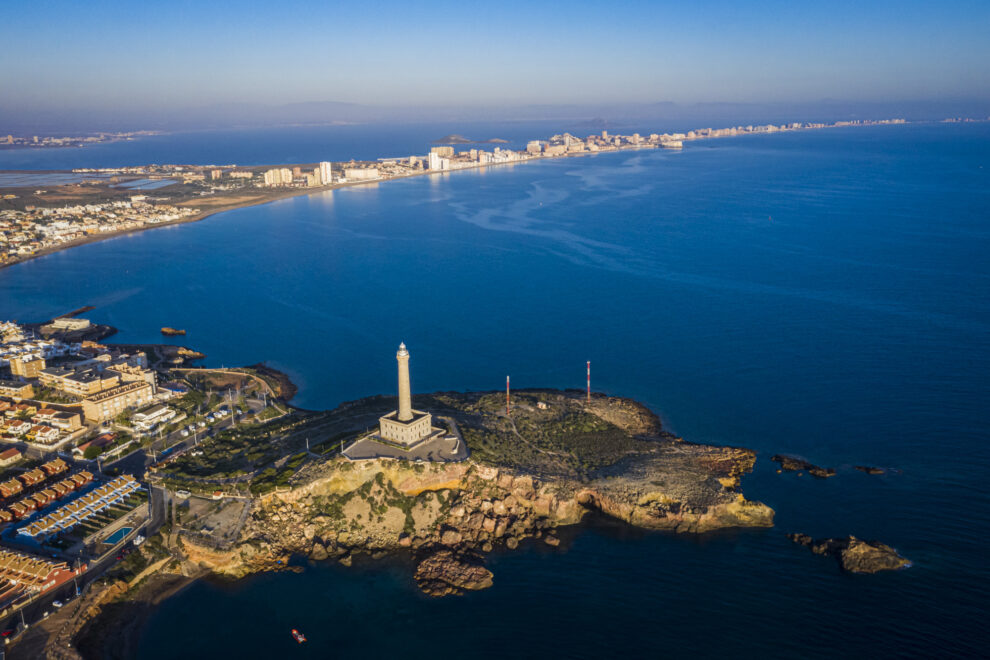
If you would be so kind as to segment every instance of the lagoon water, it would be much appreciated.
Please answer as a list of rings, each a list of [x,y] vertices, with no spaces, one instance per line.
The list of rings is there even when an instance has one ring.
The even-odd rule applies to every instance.
[[[643,400],[687,440],[753,447],[761,456],[742,489],[777,510],[777,527],[688,538],[595,523],[571,531],[559,549],[532,547],[491,557],[496,586],[484,592],[437,601],[420,596],[402,562],[351,568],[308,564],[304,573],[256,576],[234,584],[198,583],[162,605],[143,632],[141,658],[383,656],[562,657],[774,657],[982,655],[990,638],[984,627],[990,572],[985,558],[990,505],[985,479],[990,463],[990,126],[979,124],[890,126],[742,137],[689,144],[683,151],[621,152],[416,178],[295,198],[75,248],[0,271],[0,318],[43,319],[90,303],[90,318],[117,326],[121,342],[156,342],[162,325],[187,329],[186,343],[205,352],[211,365],[268,361],[300,384],[296,405],[321,408],[393,388],[395,346],[403,340],[411,347],[414,390],[499,389],[508,373],[516,386],[583,387],[585,360],[592,360],[594,389]],[[898,548],[915,565],[897,573],[855,577],[784,538],[785,532],[875,538]],[[777,452],[797,454],[840,473],[827,481],[776,473],[767,457]],[[854,463],[892,468],[882,477],[858,473]],[[309,643],[297,647],[287,633],[293,626],[307,632]]]

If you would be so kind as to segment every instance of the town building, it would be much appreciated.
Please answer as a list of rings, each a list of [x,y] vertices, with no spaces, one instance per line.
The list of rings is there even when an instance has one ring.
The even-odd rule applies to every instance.
[[[45,368],[46,364],[44,359],[39,357],[15,357],[10,360],[10,368],[13,375],[26,379],[33,379],[37,378],[40,372]]]
[[[50,560],[7,549],[0,549],[0,610],[6,610],[33,595],[46,592],[63,584],[84,573],[87,567],[84,563],[73,570],[66,562]]]
[[[123,384],[87,397],[82,401],[83,413],[87,421],[103,422],[112,419],[127,409],[150,403],[152,396],[152,388],[148,383],[140,381]]]
[[[132,493],[141,489],[140,485],[132,476],[124,474],[59,508],[47,515],[18,529],[18,535],[35,539],[47,537],[73,527],[112,505],[124,500]]]
[[[53,320],[47,327],[57,331],[76,331],[88,329],[92,325],[89,319],[69,317],[61,317]]]
[[[344,171],[344,178],[348,181],[357,181],[372,180],[381,178],[378,168],[372,167],[366,168],[346,168]]]
[[[5,467],[17,462],[23,455],[19,449],[15,448],[9,448],[0,453],[0,467]]]
[[[18,399],[29,398],[34,396],[34,389],[32,384],[20,381],[0,379],[0,396],[6,396]]]
[[[56,458],[41,465],[40,469],[50,477],[56,475],[66,472],[69,468],[68,464],[61,458]]]
[[[134,414],[131,418],[132,424],[138,429],[144,431],[149,430],[159,424],[167,422],[176,417],[177,413],[166,405],[162,404],[158,404],[140,412]]]
[[[140,357],[144,362],[134,359],[138,356],[131,356],[126,359],[122,358],[112,361],[109,366],[106,373],[116,373],[119,377],[121,383],[138,382],[144,382],[151,386],[153,394],[157,391],[157,375],[155,371],[147,368],[145,355],[140,353]]]
[[[69,365],[50,367],[44,369],[38,373],[38,380],[41,384],[76,396],[83,397],[95,394],[119,385],[121,380],[119,373],[102,369],[100,365],[92,364],[84,367]]]
[[[58,440],[60,435],[58,430],[50,426],[44,425],[34,425],[26,435],[26,439],[30,442],[45,445],[50,445],[55,444]]]
[[[70,433],[79,429],[82,427],[81,418],[80,414],[68,412],[57,412],[52,418],[49,424],[61,431]]]
[[[0,498],[7,499],[23,491],[23,485],[17,478],[13,478],[0,484]]]
[[[15,418],[7,421],[4,430],[7,433],[16,437],[24,436],[29,432],[32,427],[31,423],[27,421]]]
[[[431,151],[427,158],[429,170],[450,170],[450,162],[449,158],[442,157],[442,156],[434,151]]]
[[[328,185],[332,183],[332,163],[324,161],[319,163],[318,171],[321,185]]]
[[[290,186],[293,182],[293,172],[288,168],[274,168],[264,172],[264,185],[269,187]]]
[[[44,481],[48,477],[43,471],[38,468],[35,468],[21,474],[17,477],[24,485],[26,487],[34,486]]]

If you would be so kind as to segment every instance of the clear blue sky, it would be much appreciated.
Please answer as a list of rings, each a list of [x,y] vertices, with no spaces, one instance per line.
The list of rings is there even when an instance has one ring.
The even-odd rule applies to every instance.
[[[539,104],[616,102],[798,102],[829,98],[856,100],[990,98],[990,1],[898,2],[774,2],[584,2],[494,1],[418,2],[407,0],[294,2],[274,0],[215,3],[208,0],[132,3],[101,0],[7,2],[0,14],[0,106],[10,109],[183,107],[232,102],[287,103],[314,101],[340,101],[371,104]]]

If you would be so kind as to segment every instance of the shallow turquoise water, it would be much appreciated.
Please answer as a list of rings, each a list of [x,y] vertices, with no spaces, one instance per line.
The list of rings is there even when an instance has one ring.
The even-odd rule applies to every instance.
[[[160,326],[182,327],[211,364],[245,364],[267,359],[301,385],[296,404],[321,408],[393,388],[395,346],[403,340],[411,347],[414,390],[498,389],[508,373],[516,386],[584,387],[584,360],[592,360],[594,389],[640,399],[688,440],[743,445],[762,452],[755,473],[744,480],[744,490],[778,510],[777,528],[694,538],[642,533],[612,526],[581,529],[560,549],[509,553],[492,558],[495,588],[463,598],[430,602],[414,591],[407,567],[310,567],[301,575],[265,575],[228,586],[201,583],[161,607],[141,642],[141,657],[355,653],[423,657],[447,650],[474,655],[673,656],[976,655],[986,646],[983,624],[989,573],[982,553],[990,510],[986,487],[990,345],[990,131],[986,125],[857,128],[698,142],[679,152],[640,151],[534,163],[336,191],[220,214],[203,222],[154,230],[92,244],[0,271],[0,316],[34,320],[92,303],[91,318],[120,327],[120,342],[158,341]],[[791,530],[819,536],[852,534],[893,544],[916,564],[908,571],[870,577],[844,576],[833,563],[785,540]],[[828,482],[775,474],[766,457],[785,451],[840,470]],[[853,463],[897,468],[880,478],[854,472]],[[291,626],[305,630],[311,642],[298,648],[287,634]]]

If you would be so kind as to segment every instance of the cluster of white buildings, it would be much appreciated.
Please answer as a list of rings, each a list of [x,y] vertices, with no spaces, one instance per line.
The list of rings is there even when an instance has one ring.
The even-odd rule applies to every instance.
[[[531,140],[523,151],[497,147],[489,151],[475,148],[459,151],[450,145],[435,146],[424,156],[378,159],[378,166],[353,162],[341,164],[336,177],[331,174],[331,162],[322,162],[311,173],[298,166],[267,169],[258,187],[294,187],[299,188],[323,186],[338,183],[373,181],[429,171],[446,171],[519,161],[542,157],[557,157],[586,152],[610,151],[629,148],[682,148],[684,141],[758,133],[765,133],[836,126],[903,123],[896,120],[841,122],[830,124],[796,122],[779,125],[741,126],[717,129],[705,128],[685,132],[620,135],[610,135],[607,131],[581,138],[568,133],[553,136],[547,140]]]
[[[333,181],[332,163],[324,161],[319,163],[317,167],[311,171],[305,171],[299,166],[291,168],[285,167],[266,170],[263,174],[263,179],[259,186],[264,187],[314,187],[330,185]]]
[[[54,208],[0,211],[0,264],[33,254],[41,250],[91,235],[139,228],[144,226],[172,222],[197,214],[199,209],[161,205],[152,205],[139,201],[119,201],[110,203],[78,205]]]
[[[533,157],[532,153],[518,151],[496,147],[491,151],[473,149],[457,152],[450,146],[439,146],[432,148],[425,158],[425,169],[432,171],[442,171],[464,169],[491,164],[496,164],[527,160]],[[414,156],[409,162],[417,167]]]
[[[17,325],[11,322],[0,324],[0,333],[3,337],[0,341],[0,368],[10,367],[12,360],[35,359],[39,358],[49,360],[56,358],[78,354],[81,349],[81,344],[77,343],[70,344],[54,339],[31,338]],[[3,326],[17,328],[9,334],[4,334]]]
[[[48,447],[57,444],[68,436],[82,428],[82,419],[80,413],[53,409],[33,403],[17,402],[7,399],[0,399],[0,439],[29,442]]]
[[[126,410],[143,408],[171,393],[158,394],[156,372],[150,368],[145,353],[126,354],[89,341],[85,344],[67,343],[54,339],[33,339],[15,322],[0,323],[0,421],[0,439],[19,442],[25,441],[49,447],[71,438],[83,427],[84,422],[99,423],[111,420]],[[153,410],[137,418],[137,430],[147,430],[175,415],[170,410]],[[68,397],[74,412],[49,409],[49,405],[67,410],[64,399],[47,397],[44,393],[45,388],[56,391],[59,397]],[[84,319],[67,319],[83,323]]]
[[[124,501],[131,493],[141,489],[140,484],[131,476],[125,474],[63,506],[49,514],[20,528],[18,534],[34,539],[44,538],[73,527],[116,503]]]

